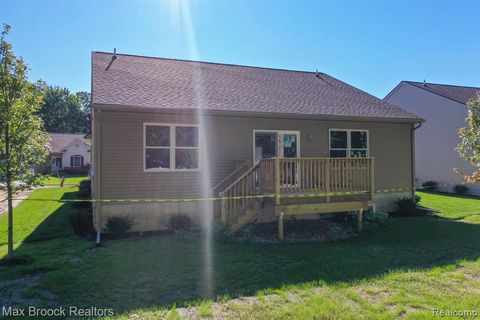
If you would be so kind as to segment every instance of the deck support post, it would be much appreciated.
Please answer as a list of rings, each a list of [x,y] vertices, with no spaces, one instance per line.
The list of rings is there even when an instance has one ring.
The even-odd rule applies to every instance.
[[[280,171],[280,160],[281,159],[277,158],[275,160],[275,201],[276,205],[280,205],[280,199],[281,201],[280,194]]]
[[[282,212],[281,211],[278,217],[278,232],[279,240],[283,240],[284,238],[284,213]]]
[[[326,198],[326,202],[330,202],[330,193],[331,189],[330,182],[330,173],[331,169],[330,158],[327,158],[325,164],[326,165],[325,172],[325,181],[326,187],[325,189],[327,194]]]
[[[221,221],[224,223],[228,222],[227,221],[227,212],[226,203],[225,194],[223,192],[219,193],[219,194],[221,198]]]
[[[363,212],[363,208],[361,208],[358,214],[357,219],[357,231],[360,233],[362,230]]]

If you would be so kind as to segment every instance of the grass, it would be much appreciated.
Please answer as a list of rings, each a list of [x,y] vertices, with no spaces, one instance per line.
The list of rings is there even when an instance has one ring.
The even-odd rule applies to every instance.
[[[66,176],[65,178],[64,185],[77,185],[83,180],[89,179],[89,177],[87,176]],[[48,176],[41,179],[42,183],[46,186],[60,186],[61,179],[59,177],[53,176]]]
[[[36,284],[19,289],[21,294],[36,297],[41,305],[56,305],[95,306],[99,308],[113,308],[117,317],[128,319],[132,313],[147,318],[213,317],[256,319],[270,318],[285,319],[360,318],[375,319],[404,317],[411,318],[432,318],[432,309],[480,310],[480,226],[476,224],[428,217],[394,218],[388,226],[362,233],[359,237],[334,243],[250,244],[212,245],[210,265],[205,258],[206,248],[202,239],[179,240],[169,236],[145,237],[106,241],[104,248],[91,250],[93,243],[74,236],[63,227],[54,227],[55,223],[62,224],[67,220],[57,218],[44,229],[43,225],[48,219],[48,212],[67,216],[71,210],[70,203],[56,205],[49,208],[36,207],[29,212],[19,206],[16,214],[33,217],[38,214],[44,216],[17,234],[16,254],[30,259],[33,263],[12,268],[0,265],[0,295],[3,289],[1,281],[41,272],[42,276]],[[41,196],[56,199],[71,197],[71,189],[48,188]],[[443,200],[442,195],[432,194],[431,203],[437,207]],[[0,217],[0,229],[3,234],[4,217]],[[0,245],[0,256],[5,252],[4,245]],[[460,205],[469,198],[459,198]],[[60,231],[57,237],[52,237],[51,233]],[[249,300],[237,297],[252,296]],[[207,265],[213,266],[209,274]],[[27,241],[33,237],[37,241]]]
[[[417,192],[421,197],[420,205],[432,209],[437,212],[440,217],[451,219],[464,219],[464,218],[480,214],[480,197],[442,193],[424,192]],[[471,219],[477,219],[472,217]]]

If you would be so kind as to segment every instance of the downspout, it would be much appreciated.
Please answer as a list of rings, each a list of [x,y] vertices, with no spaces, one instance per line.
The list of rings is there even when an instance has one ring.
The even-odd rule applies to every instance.
[[[100,111],[95,110],[91,113],[93,113],[93,119],[94,127],[93,131],[94,137],[94,143],[93,147],[94,153],[94,170],[95,188],[94,192],[95,196],[94,199],[97,200],[93,203],[95,210],[96,241],[96,245],[99,246],[101,245],[101,230],[102,226],[101,211],[101,202],[97,201],[101,198],[100,173],[100,124]]]
[[[412,125],[411,134],[411,194],[413,200],[415,196],[415,131],[421,127],[423,123],[418,123],[418,126]]]

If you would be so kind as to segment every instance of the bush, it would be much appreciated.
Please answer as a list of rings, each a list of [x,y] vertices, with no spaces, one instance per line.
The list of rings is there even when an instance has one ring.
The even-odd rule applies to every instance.
[[[70,218],[70,223],[73,229],[74,233],[82,237],[86,237],[90,236],[94,234],[93,217],[91,210],[85,209],[78,209],[73,212]]]
[[[352,233],[343,226],[339,224],[333,224],[329,226],[328,235],[329,240],[333,241],[337,241],[344,240],[350,238],[351,234]]]
[[[82,180],[79,185],[79,189],[76,195],[76,199],[83,200],[90,200],[91,198],[91,181],[89,180]],[[80,202],[74,202],[74,207],[79,208],[86,208],[91,210],[92,208],[92,203],[88,201],[82,201]]]
[[[189,215],[182,213],[178,214],[175,214],[169,217],[168,222],[165,224],[168,229],[173,230],[179,230],[190,231],[193,229],[193,225],[191,217]]]
[[[113,238],[117,239],[127,237],[128,233],[133,226],[134,225],[134,221],[132,217],[128,216],[112,216],[107,219],[106,228],[105,228],[107,233]]]
[[[215,242],[224,244],[233,242],[235,240],[235,236],[233,232],[231,231],[229,226],[222,222],[218,221],[214,223],[213,228],[213,238]]]
[[[453,188],[454,193],[461,195],[465,194],[467,193],[469,189],[468,186],[464,185],[455,185]]]
[[[438,186],[438,182],[429,180],[431,181],[425,181],[422,185],[423,189],[426,191],[432,191],[436,190]]]
[[[366,229],[370,227],[374,228],[375,227],[383,227],[387,225],[390,221],[389,217],[390,217],[388,213],[380,212],[375,213],[371,212],[367,212],[364,216],[364,221]]]
[[[399,216],[414,216],[418,214],[417,206],[420,200],[420,197],[416,195],[414,199],[406,197],[399,199],[396,202],[398,209],[396,213]]]

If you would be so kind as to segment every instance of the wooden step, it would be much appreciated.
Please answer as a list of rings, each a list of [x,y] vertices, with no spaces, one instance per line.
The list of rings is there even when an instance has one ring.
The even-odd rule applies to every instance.
[[[234,232],[238,231],[239,229],[248,224],[253,222],[257,217],[257,215],[254,209],[246,209],[244,215],[238,216],[237,217],[236,221],[232,224],[230,225],[230,229]]]

